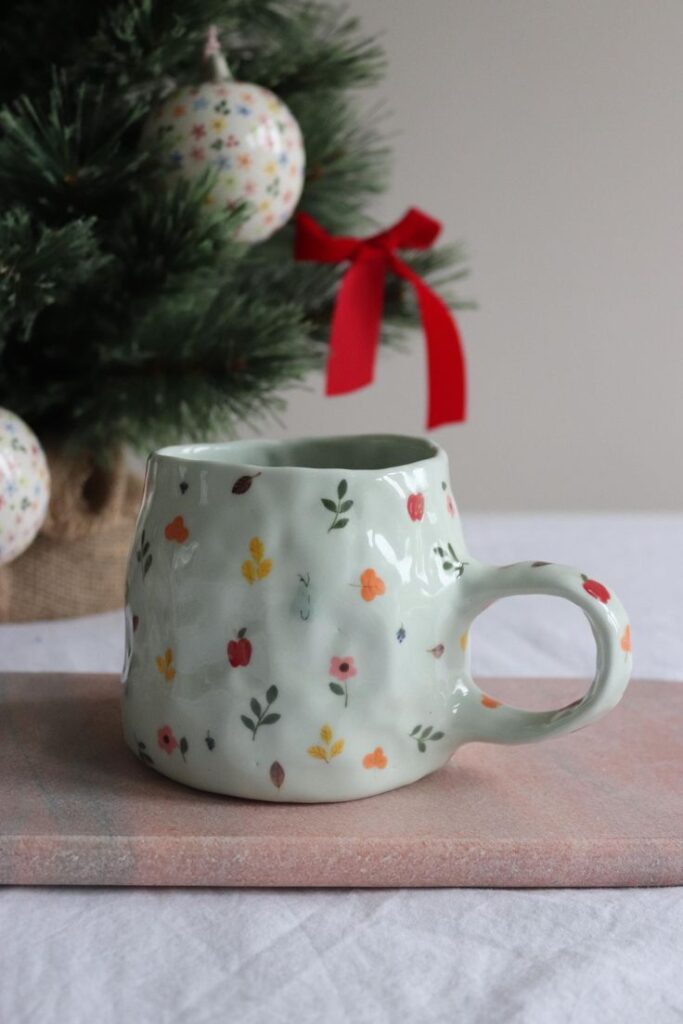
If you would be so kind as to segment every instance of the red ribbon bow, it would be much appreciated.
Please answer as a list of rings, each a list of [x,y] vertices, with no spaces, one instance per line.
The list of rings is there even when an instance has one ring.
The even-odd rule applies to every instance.
[[[294,254],[296,259],[330,263],[352,261],[343,278],[333,314],[327,371],[326,394],[333,395],[348,393],[372,383],[379,338],[384,296],[384,284],[387,269],[410,283],[415,290],[427,344],[429,399],[427,426],[431,429],[445,423],[462,421],[465,417],[466,389],[464,357],[458,328],[446,304],[396,253],[397,249],[425,249],[431,246],[442,229],[440,222],[413,207],[391,228],[365,239],[330,235],[315,219],[304,213],[298,214]]]

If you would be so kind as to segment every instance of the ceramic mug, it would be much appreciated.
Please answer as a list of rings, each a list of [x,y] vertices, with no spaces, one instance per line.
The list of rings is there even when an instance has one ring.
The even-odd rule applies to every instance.
[[[225,794],[271,801],[336,801],[365,797],[410,783],[441,767],[465,742],[523,743],[565,733],[593,722],[617,704],[627,684],[631,666],[629,625],[623,607],[610,589],[573,568],[538,561],[494,568],[476,561],[466,550],[444,451],[428,440],[388,434],[288,441],[249,441],[169,447],[151,454],[128,574],[122,708],[126,742],[145,764],[184,784]],[[580,607],[589,620],[597,645],[597,675],[583,699],[554,711],[532,712],[505,705],[481,692],[470,676],[468,630],[475,617],[496,599],[517,594],[562,595]]]

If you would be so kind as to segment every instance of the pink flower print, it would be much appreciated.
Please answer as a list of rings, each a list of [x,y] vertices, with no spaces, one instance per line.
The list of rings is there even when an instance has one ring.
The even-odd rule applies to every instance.
[[[191,150],[191,155],[195,160],[200,161],[205,160],[205,150],[201,147],[196,147]]]
[[[191,131],[192,135],[197,139],[205,137],[206,133],[206,129],[204,125],[200,123],[193,125]]]
[[[357,675],[357,670],[352,657],[332,657],[330,663],[329,674],[341,682],[343,682]]]
[[[229,134],[226,140],[226,145],[231,148],[239,145],[239,141],[234,134]]]
[[[292,164],[289,169],[289,173],[290,177],[296,177],[299,173],[297,164]]]
[[[238,157],[238,166],[241,168],[249,168],[252,162],[251,157],[247,154],[240,154]]]
[[[255,192],[255,183],[252,181],[247,181],[244,186],[244,191],[246,195],[253,195]]]
[[[449,493],[447,496],[447,510],[450,517],[454,517],[456,513],[455,503],[451,495]]]
[[[287,204],[291,201],[293,194],[291,190],[286,190],[283,194],[282,198],[284,203]]]
[[[344,706],[347,707],[349,699],[348,688],[348,680],[357,675],[357,670],[352,657],[332,657],[330,662],[329,673],[337,682],[329,682],[329,688],[334,694],[344,697]]]
[[[170,726],[166,725],[159,728],[157,732],[157,739],[159,747],[169,755],[171,755],[178,745],[176,738]]]

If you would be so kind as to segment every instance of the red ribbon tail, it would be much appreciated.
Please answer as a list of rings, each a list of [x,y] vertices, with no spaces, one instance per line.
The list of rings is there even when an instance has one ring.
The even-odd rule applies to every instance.
[[[416,292],[426,339],[428,378],[428,405],[427,428],[431,429],[449,423],[460,422],[466,419],[466,375],[463,346],[457,325],[449,309],[440,297],[418,278],[410,276]]]
[[[331,395],[345,394],[368,385],[373,381],[376,355],[379,339],[384,296],[385,262],[383,258],[361,258],[352,264],[344,276],[339,290],[332,321],[326,385],[326,394]]]

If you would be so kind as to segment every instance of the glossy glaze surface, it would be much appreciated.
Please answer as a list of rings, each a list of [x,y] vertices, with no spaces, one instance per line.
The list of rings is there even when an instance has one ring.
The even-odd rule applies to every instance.
[[[143,501],[129,567],[126,652],[122,706],[127,743],[145,763],[179,781],[219,792],[268,800],[327,801],[363,797],[412,782],[444,764],[459,745],[468,741],[525,742],[586,725],[618,702],[630,673],[630,632],[621,604],[603,584],[567,567],[533,562],[493,569],[468,554],[451,488],[446,455],[424,439],[375,436],[291,442],[243,442],[164,449],[150,457]],[[497,597],[518,593],[548,593],[568,597],[588,614],[598,645],[599,674],[583,701],[555,712],[533,713],[506,707],[480,691],[469,676],[468,629],[474,617]]]

